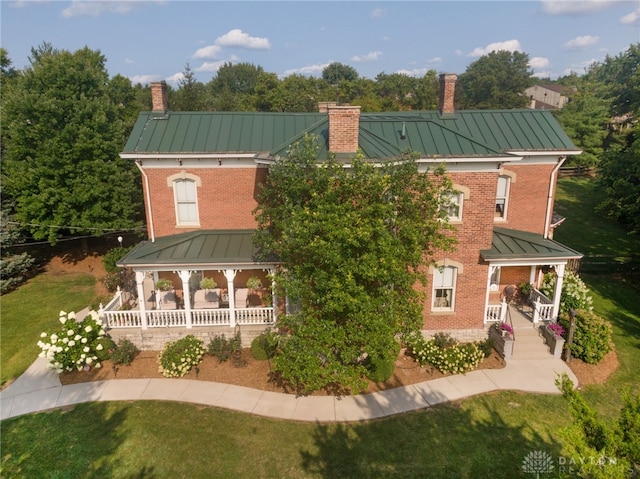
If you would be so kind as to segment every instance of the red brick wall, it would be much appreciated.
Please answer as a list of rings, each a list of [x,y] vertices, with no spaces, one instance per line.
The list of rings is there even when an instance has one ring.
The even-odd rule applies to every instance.
[[[511,182],[506,222],[496,221],[496,226],[502,226],[506,228],[523,230],[544,235],[546,211],[549,191],[549,183],[554,164],[547,165],[506,165],[504,169],[516,173],[516,180]]]
[[[329,151],[336,153],[355,153],[358,149],[358,145],[360,106],[354,106],[344,105],[342,106],[328,105],[329,137]]]
[[[187,232],[196,228],[177,227],[173,188],[167,185],[167,178],[182,171],[198,176],[201,180],[201,186],[197,188],[200,229],[252,229],[257,226],[252,213],[257,204],[256,199],[260,184],[264,182],[268,169],[255,167],[257,168],[205,168],[145,169],[149,182],[155,236],[159,237]],[[151,225],[148,217],[147,224]]]
[[[446,258],[463,264],[463,272],[457,276],[454,312],[431,312],[432,298],[432,275],[428,275],[427,296],[424,307],[424,320],[423,329],[434,330],[482,328],[483,323],[486,288],[488,275],[488,265],[481,263],[479,253],[480,249],[490,249],[493,233],[493,217],[498,173],[452,173],[451,178],[454,183],[469,188],[469,198],[464,198],[462,214],[462,224],[455,224],[458,243],[454,252],[435,252],[433,259],[437,261]]]

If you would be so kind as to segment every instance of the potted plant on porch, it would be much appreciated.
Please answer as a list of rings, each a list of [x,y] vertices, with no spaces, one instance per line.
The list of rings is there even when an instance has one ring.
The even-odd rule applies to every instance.
[[[261,280],[257,276],[253,276],[248,279],[246,285],[249,290],[249,294],[248,298],[250,306],[258,306],[262,304],[261,296],[262,284]]]
[[[173,289],[173,285],[171,281],[167,279],[159,279],[155,284],[156,289],[164,292],[169,291]]]
[[[204,277],[200,282],[199,284],[201,289],[207,290],[211,290],[217,288],[217,284],[213,278],[208,277]]]

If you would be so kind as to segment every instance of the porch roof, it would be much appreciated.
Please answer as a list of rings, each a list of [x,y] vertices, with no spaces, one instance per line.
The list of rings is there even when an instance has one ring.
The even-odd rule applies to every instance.
[[[154,242],[144,241],[140,243],[121,259],[116,264],[122,267],[131,267],[135,269],[148,269],[152,268],[169,269],[182,267],[204,269],[208,267],[230,267],[273,264],[278,261],[274,258],[269,258],[265,261],[260,260],[259,249],[253,242],[254,230],[200,230],[191,232],[157,238]]]
[[[551,239],[545,238],[540,234],[517,230],[498,227],[494,229],[491,249],[481,250],[480,253],[483,260],[488,261],[506,261],[529,260],[543,261],[544,260],[561,260],[580,259],[583,255]]]

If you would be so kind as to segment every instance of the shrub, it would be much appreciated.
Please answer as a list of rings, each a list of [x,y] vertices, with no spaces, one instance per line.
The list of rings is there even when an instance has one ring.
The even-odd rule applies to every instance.
[[[188,335],[183,338],[166,344],[164,349],[159,357],[159,371],[166,377],[181,377],[188,373],[193,367],[201,362],[204,351],[203,342],[192,335]]]
[[[106,272],[109,273],[115,273],[119,272],[120,268],[116,264],[119,260],[123,258],[128,252],[132,250],[134,246],[124,248],[122,247],[117,247],[113,248],[106,252],[102,258],[102,262]]]
[[[486,358],[490,357],[493,351],[495,342],[493,337],[490,336],[484,340],[477,343],[479,348],[483,352],[484,358]]]
[[[445,348],[449,347],[454,346],[459,342],[448,333],[442,332],[436,332],[433,337],[434,344],[439,348]]]
[[[460,344],[454,339],[446,342],[449,346],[442,347],[443,341],[426,340],[420,336],[414,336],[411,340],[410,346],[414,356],[422,365],[429,365],[437,369],[443,373],[464,373],[477,368],[484,355],[483,351],[477,343],[468,343]]]
[[[212,289],[216,288],[217,284],[213,278],[209,277],[204,277],[200,282],[199,284],[201,289]]]
[[[259,360],[265,360],[273,358],[277,351],[279,340],[279,335],[275,332],[268,330],[266,330],[255,338],[252,342],[251,347],[251,353],[254,359]]]
[[[576,310],[586,310],[590,311],[593,309],[592,302],[592,298],[586,285],[576,273],[569,271],[564,276],[560,302],[560,313],[568,313],[571,309]],[[556,282],[556,275],[552,273],[548,273],[544,275],[543,284],[540,291],[549,298],[553,298],[554,290]]]
[[[582,360],[590,364],[598,364],[611,349],[612,341],[612,327],[610,323],[592,312],[582,310],[576,315],[571,352],[572,356]],[[567,332],[569,330],[570,322],[567,314],[562,314],[559,319],[559,322]]]
[[[134,343],[127,339],[120,339],[117,346],[111,355],[111,359],[114,364],[121,365],[130,365],[135,357],[139,352],[138,348],[136,347]]]
[[[257,277],[253,276],[248,279],[246,284],[247,288],[251,289],[255,291],[256,291],[262,288],[262,283],[260,279]]]
[[[98,344],[99,344],[103,347],[95,352],[95,353],[99,361],[102,361],[110,359],[116,347],[115,342],[111,338],[107,336],[103,336],[96,340],[96,349]]]
[[[395,363],[395,357],[391,356],[384,357],[373,357],[367,366],[369,379],[375,382],[385,382],[391,377],[394,371]]]
[[[238,355],[241,351],[241,339],[239,331],[232,339],[227,339],[224,334],[218,335],[213,337],[208,346],[207,351],[208,354],[217,358],[221,362],[227,361],[232,355]]]
[[[167,279],[159,279],[155,284],[155,288],[161,291],[170,291],[173,287],[173,285],[171,281]]]
[[[45,357],[49,359],[48,368],[56,370],[59,374],[63,371],[81,370],[86,367],[102,367],[97,354],[105,348],[98,340],[106,335],[97,312],[92,311],[81,321],[76,321],[75,313],[61,311],[59,319],[62,325],[61,329],[50,335],[44,332],[41,335],[41,340],[37,343],[41,350],[40,357]]]

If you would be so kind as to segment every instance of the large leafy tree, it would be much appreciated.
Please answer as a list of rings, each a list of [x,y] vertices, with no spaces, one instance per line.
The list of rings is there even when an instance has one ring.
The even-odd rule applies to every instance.
[[[136,112],[130,81],[120,76],[109,80],[103,55],[86,47],[73,53],[55,50],[47,43],[33,50],[29,65],[2,93],[4,159],[2,167],[4,193],[14,201],[14,218],[27,228],[35,239],[47,239],[52,243],[63,234],[98,234],[103,230],[133,228],[140,225],[141,191],[134,165],[118,158],[118,154],[122,149]]]
[[[532,84],[532,72],[528,66],[529,58],[526,53],[515,51],[492,51],[469,65],[464,73],[459,76],[457,93],[462,107],[468,109],[506,109],[523,108],[527,106],[528,100],[523,91]]]
[[[337,62],[333,62],[325,67],[322,71],[322,79],[329,84],[337,84],[342,81],[352,81],[359,78],[359,74],[353,67]]]
[[[453,241],[445,234],[446,226],[439,208],[439,200],[451,185],[441,170],[426,174],[418,173],[416,161],[408,154],[377,167],[357,157],[352,160],[350,169],[344,168],[344,163],[331,159],[318,164],[316,157],[316,139],[308,136],[291,148],[287,157],[277,160],[260,195],[256,215],[259,225],[256,240],[264,250],[275,253],[283,263],[283,267],[276,275],[276,282],[299,309],[278,319],[280,327],[289,332],[275,361],[275,367],[286,381],[303,391],[331,388],[361,389],[372,364],[396,359],[398,335],[419,330],[422,323],[422,297],[413,286],[424,278],[424,265],[430,259],[429,252],[450,247]]]
[[[175,111],[205,111],[207,108],[207,100],[206,89],[203,83],[197,81],[194,73],[188,62],[183,72],[183,76],[178,82],[178,90],[172,93],[170,97],[171,105],[171,109]]]

